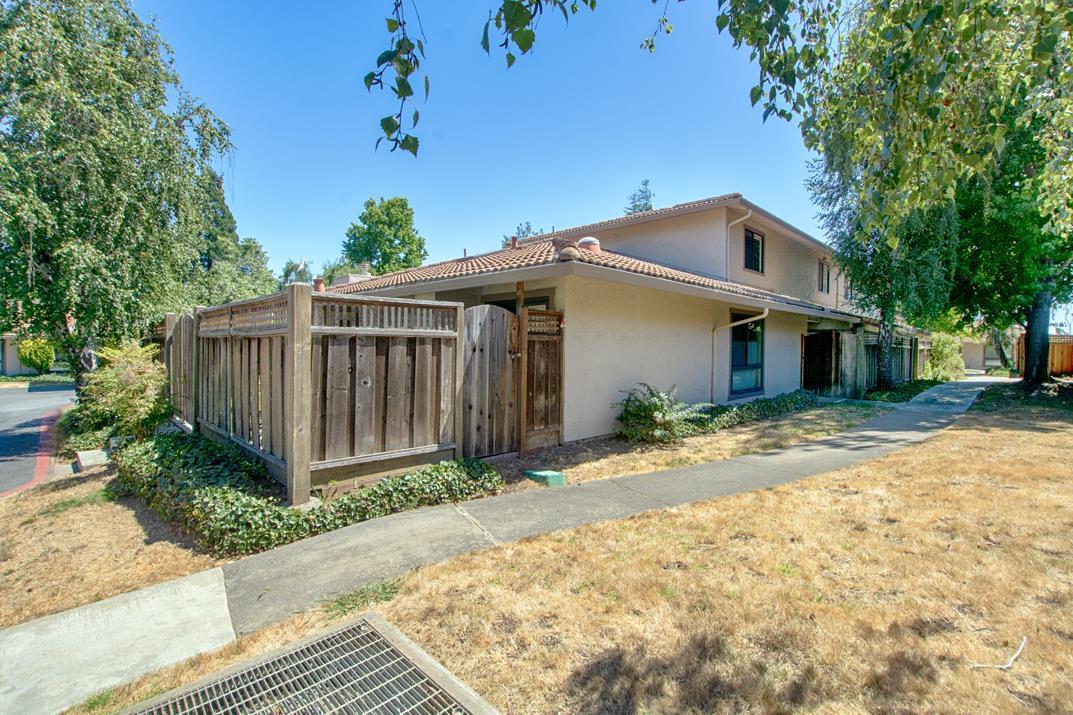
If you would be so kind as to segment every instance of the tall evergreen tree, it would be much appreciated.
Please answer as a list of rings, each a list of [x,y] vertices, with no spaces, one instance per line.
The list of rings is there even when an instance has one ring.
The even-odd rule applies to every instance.
[[[640,187],[629,196],[627,204],[624,208],[624,212],[628,215],[645,211],[649,211],[653,209],[653,201],[654,195],[649,186],[649,179],[642,179]]]

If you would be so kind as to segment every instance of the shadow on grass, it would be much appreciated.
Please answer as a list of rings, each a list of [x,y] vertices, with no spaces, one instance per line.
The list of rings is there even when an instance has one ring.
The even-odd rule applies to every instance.
[[[642,650],[608,649],[573,673],[566,684],[574,710],[581,713],[624,714],[651,712],[716,712],[754,709],[765,712],[785,712],[804,707],[815,707],[829,698],[815,667],[808,665],[799,668],[788,677],[774,673],[761,658],[743,660],[734,656],[721,635],[703,632],[688,639],[678,651],[667,657],[650,656]]]

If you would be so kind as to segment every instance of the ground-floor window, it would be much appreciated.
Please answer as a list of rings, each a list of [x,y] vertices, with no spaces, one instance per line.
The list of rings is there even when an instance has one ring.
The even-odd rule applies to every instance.
[[[731,341],[731,376],[730,395],[737,396],[763,391],[763,344],[764,320],[757,320],[732,327]],[[732,323],[751,317],[743,314],[731,313]]]

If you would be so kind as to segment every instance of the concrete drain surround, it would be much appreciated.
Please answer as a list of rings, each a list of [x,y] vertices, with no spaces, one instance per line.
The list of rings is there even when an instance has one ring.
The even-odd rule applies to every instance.
[[[256,661],[238,666],[162,696],[127,712],[140,715],[246,714],[285,715],[292,713],[326,714],[393,713],[479,715],[496,711],[380,616],[367,613],[357,621],[333,631],[307,639]]]

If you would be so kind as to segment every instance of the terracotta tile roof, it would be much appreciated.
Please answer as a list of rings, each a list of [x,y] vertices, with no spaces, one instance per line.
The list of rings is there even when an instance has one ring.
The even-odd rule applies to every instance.
[[[519,243],[524,244],[540,241],[545,239],[609,228],[622,224],[633,223],[670,214],[729,203],[733,203],[743,198],[741,193],[735,192],[677,204],[670,206],[621,216],[615,218],[574,227],[567,228],[519,240]]]
[[[577,249],[575,243],[567,239],[540,238],[485,254],[438,263],[376,277],[365,281],[333,288],[334,292],[355,293],[484,274],[492,274],[515,269],[553,264],[565,260],[559,251],[572,249],[566,253],[576,262],[692,285],[734,295],[845,315],[851,314],[790,296],[767,291],[731,281],[714,278],[677,269],[658,263],[631,257],[605,249],[599,252]]]

